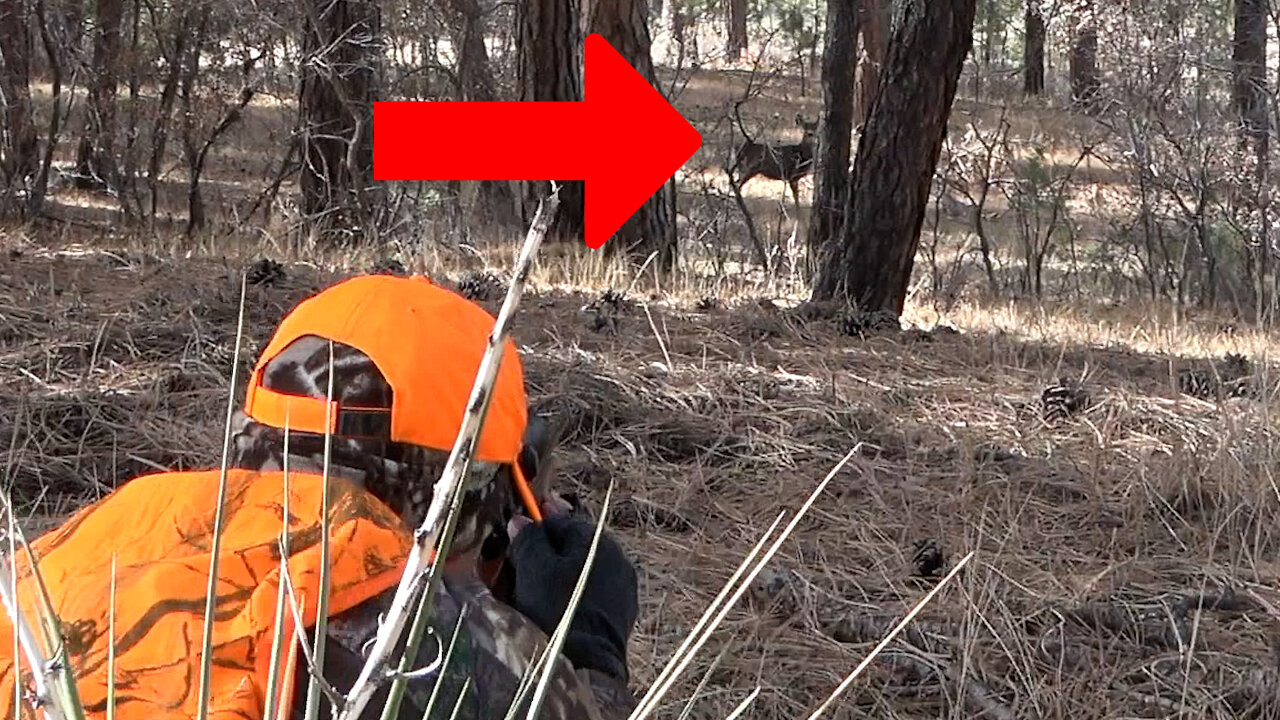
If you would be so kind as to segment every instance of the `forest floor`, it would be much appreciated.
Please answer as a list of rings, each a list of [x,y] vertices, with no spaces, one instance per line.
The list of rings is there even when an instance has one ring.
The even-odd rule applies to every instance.
[[[903,320],[918,327],[849,334],[840,319],[797,312],[792,305],[801,283],[733,272],[742,265],[685,266],[675,285],[660,287],[549,246],[515,326],[534,402],[566,423],[558,484],[598,507],[610,479],[616,483],[613,527],[639,563],[643,611],[630,648],[634,686],[645,689],[733,570],[780,511],[796,509],[844,454],[859,449],[673,692],[665,717],[675,717],[703,674],[711,672],[690,717],[722,718],[758,684],[763,688],[750,718],[796,718],[814,709],[933,582],[915,576],[916,542],[942,548],[946,567],[973,550],[972,562],[848,692],[831,717],[929,718],[1280,717],[1280,500],[1269,359],[1276,355],[1275,338],[1157,306],[959,301],[943,315],[913,298]],[[336,260],[290,244],[279,223],[227,222],[190,240],[181,235],[186,170],[177,160],[166,164],[160,223],[145,236],[123,229],[113,199],[59,185],[51,195],[52,213],[72,223],[0,229],[0,433],[14,494],[36,531],[142,472],[217,464],[232,363],[242,379],[274,326],[292,304],[347,272],[372,269],[390,258],[365,251]],[[675,81],[674,105],[704,134],[704,147],[680,174],[682,226],[710,254],[744,245],[741,218],[722,171],[734,142],[728,117],[751,77],[742,70],[701,71]],[[242,218],[281,156],[294,109],[262,98],[211,156],[204,193],[212,218]],[[744,109],[749,131],[767,139],[796,142],[795,113],[817,118],[816,84],[774,76]],[[429,257],[399,257],[405,265],[451,279],[510,264],[511,244],[468,255],[442,240],[462,234],[453,217],[416,224]],[[1205,401],[1178,393],[1177,373],[1229,352],[1246,353],[1260,371],[1260,396]],[[1012,137],[1064,163],[1091,141],[1089,123],[1042,105],[1011,111]],[[767,244],[783,253],[796,222],[784,184],[757,179],[743,190]],[[1072,186],[1083,238],[1106,219],[1107,192],[1124,189],[1110,170],[1089,158]],[[283,279],[249,289],[244,353],[232,359],[241,273],[265,255],[285,262]],[[1040,393],[1062,378],[1083,378],[1091,403],[1066,417],[1045,416]],[[960,98],[952,115],[951,137],[961,139],[971,121],[989,128],[1003,116],[999,106]],[[988,228],[1011,256],[1014,220],[994,201]],[[629,291],[623,304],[599,301],[608,288]],[[964,208],[945,219],[953,231],[965,230]],[[801,226],[812,187],[808,179],[801,190]],[[64,142],[57,159],[68,162],[75,143]]]
[[[736,566],[780,511],[794,511],[846,452],[858,450],[678,685],[663,716],[674,718],[705,672],[711,673],[690,717],[721,718],[759,683],[753,718],[796,718],[815,708],[934,581],[917,577],[917,541],[944,551],[943,570],[972,550],[973,561],[849,691],[831,717],[1275,717],[1279,714],[1280,494],[1273,476],[1279,444],[1270,418],[1274,395],[1205,401],[1176,392],[1176,371],[1228,350],[1246,352],[1262,367],[1273,340],[1229,328],[1168,323],[1160,313],[1080,308],[966,307],[949,317],[959,327],[846,333],[837,319],[804,314],[749,293],[681,298],[638,284],[621,304],[599,302],[599,291],[566,292],[542,270],[514,325],[534,403],[566,426],[556,485],[598,507],[610,479],[616,484],[613,528],[639,564],[643,610],[630,649],[634,686],[645,689]],[[188,258],[44,245],[4,234],[0,246],[0,434],[15,495],[36,529],[138,474],[159,468],[216,467],[231,369],[240,276],[258,257]],[[240,379],[286,309],[339,274],[294,262],[272,283],[250,286]],[[1045,416],[1041,391],[1061,377],[1084,377],[1091,403],[1064,417]],[[912,306],[906,317],[932,326],[929,310]],[[500,293],[482,301],[496,313]]]
[[[73,188],[75,137],[63,137],[53,156],[56,171],[46,203],[48,214],[66,222],[57,228],[64,237],[106,232],[144,244],[221,254],[230,245],[260,246],[265,241],[278,252],[308,258],[312,249],[294,242],[297,213],[297,183],[285,181],[267,219],[262,212],[264,191],[278,172],[297,113],[289,88],[258,94],[231,129],[218,139],[203,170],[201,188],[210,226],[188,238],[185,232],[188,194],[187,168],[174,139],[159,170],[156,222],[139,233],[126,229],[118,200],[104,193]],[[742,211],[730,190],[726,168],[743,136],[734,115],[734,104],[741,100],[741,124],[754,140],[795,144],[802,135],[794,116],[818,119],[822,94],[816,79],[760,67],[673,69],[659,68],[658,85],[703,137],[703,146],[676,175],[683,258],[697,259],[697,272],[704,277],[739,271],[756,258]],[[1003,119],[1010,124],[1011,152],[1022,155],[1044,152],[1044,160],[1059,171],[1076,160],[1082,147],[1094,147],[1101,132],[1095,121],[1058,110],[1050,102],[1019,102],[1006,113],[1000,102],[965,97],[963,91],[956,101],[950,123],[950,139],[965,157],[975,153],[974,124],[987,142]],[[803,247],[813,189],[813,177],[801,179],[798,206],[785,183],[757,176],[740,190],[761,246],[792,288],[803,284],[796,269]],[[397,238],[413,246],[451,253],[450,265],[467,261],[455,248],[518,237],[524,228],[496,228],[474,212],[465,188],[461,198],[446,197],[438,188],[418,198]],[[1084,156],[1064,199],[1072,214],[1070,231],[1063,216],[1054,241],[1083,265],[1076,239],[1101,238],[1114,198],[1106,194],[1124,186],[1099,156]],[[968,253],[973,214],[958,188],[949,188],[942,202],[932,204],[927,230],[943,238],[944,253]],[[999,192],[993,190],[984,206],[984,223],[995,240],[997,261],[1018,258],[1019,219]],[[132,142],[140,158],[150,152],[152,131],[146,121],[131,141],[122,130],[117,146]],[[51,109],[51,87],[37,82],[32,89],[41,124]],[[86,103],[77,101],[62,125],[72,134],[83,125]],[[199,143],[221,114],[212,111],[198,116],[193,139]],[[159,98],[154,87],[141,93],[142,118],[148,118]],[[1037,232],[1049,231],[1048,223],[1034,222]]]

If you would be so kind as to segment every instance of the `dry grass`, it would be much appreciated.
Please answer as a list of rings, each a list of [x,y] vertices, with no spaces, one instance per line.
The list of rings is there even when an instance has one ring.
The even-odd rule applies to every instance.
[[[645,687],[742,556],[781,508],[796,508],[830,467],[860,441],[864,450],[834,482],[755,589],[671,696],[670,718],[715,657],[727,648],[692,716],[721,718],[758,683],[764,686],[753,717],[789,719],[815,707],[928,585],[912,576],[913,542],[931,538],[953,559],[976,549],[975,561],[849,693],[834,716],[919,717],[1269,717],[1277,714],[1274,609],[1279,607],[1280,495],[1272,476],[1277,451],[1270,397],[1210,403],[1177,395],[1171,376],[1186,362],[1163,353],[1243,349],[1257,357],[1272,352],[1265,336],[1226,336],[1210,323],[1169,323],[1160,312],[963,307],[949,316],[962,334],[880,333],[863,338],[844,335],[833,322],[751,303],[746,286],[720,288],[728,309],[693,310],[699,286],[667,288],[644,310],[651,283],[641,282],[617,310],[580,310],[597,292],[569,293],[570,284],[626,288],[626,276],[571,277],[569,259],[546,262],[515,327],[534,400],[567,423],[559,484],[598,503],[611,478],[618,488],[612,524],[641,567],[643,611],[631,648],[634,682]],[[248,261],[195,257],[173,262],[138,253],[7,251],[0,255],[0,429],[13,491],[39,526],[143,471],[216,464],[241,272]],[[317,265],[290,264],[282,283],[250,289],[243,371],[289,306],[338,275]],[[1086,373],[1095,404],[1083,414],[1053,423],[1043,420],[1035,401],[1046,383]],[[915,306],[907,315],[929,325],[936,318]]]

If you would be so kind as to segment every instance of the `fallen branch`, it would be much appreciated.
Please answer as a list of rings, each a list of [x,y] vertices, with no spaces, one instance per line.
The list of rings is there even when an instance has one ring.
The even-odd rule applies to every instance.
[[[559,197],[557,188],[544,203],[540,203],[516,264],[510,286],[489,338],[487,348],[479,369],[457,439],[440,478],[434,486],[431,503],[422,524],[415,532],[415,540],[393,600],[364,666],[348,694],[348,701],[338,720],[353,720],[359,717],[377,690],[378,684],[392,667],[390,654],[402,635],[419,592],[429,593],[439,574],[434,569],[447,557],[451,530],[446,513],[454,506],[466,475],[487,413],[512,318],[517,309],[537,251],[558,208]]]

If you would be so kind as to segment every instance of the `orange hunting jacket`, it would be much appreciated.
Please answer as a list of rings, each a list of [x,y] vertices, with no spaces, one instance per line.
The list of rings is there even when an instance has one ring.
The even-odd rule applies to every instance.
[[[105,718],[112,558],[116,556],[115,623],[115,716],[121,720],[158,720],[196,717],[199,695],[202,630],[220,473],[216,471],[164,473],[140,477],[78,513],[31,545],[51,603],[60,620],[81,700],[90,718]],[[284,474],[231,470],[227,476],[212,652],[214,656],[209,719],[261,719],[270,664],[281,563],[278,543],[284,522]],[[397,584],[413,540],[393,512],[370,494],[346,481],[330,479],[331,615],[354,607]],[[315,622],[320,580],[322,477],[289,473],[289,574],[308,627]],[[6,614],[0,611],[0,717],[14,717],[13,628]],[[19,550],[15,570],[21,609],[39,639],[39,588],[25,553]],[[23,656],[20,668],[25,687],[31,670]],[[286,609],[286,643],[295,625]],[[280,686],[292,688],[291,677],[281,674]],[[36,717],[24,702],[22,718]]]

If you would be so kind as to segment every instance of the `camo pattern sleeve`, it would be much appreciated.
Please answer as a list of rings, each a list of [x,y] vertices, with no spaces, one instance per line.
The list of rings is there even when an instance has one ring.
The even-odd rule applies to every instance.
[[[625,681],[602,672],[590,669],[580,669],[576,671],[583,683],[589,686],[595,703],[599,710],[602,720],[626,720],[638,705],[638,701]]]
[[[413,668],[424,668],[446,651],[458,628],[447,667],[408,682],[397,717],[401,720],[446,720],[452,716],[464,720],[488,720],[505,717],[526,672],[547,644],[547,638],[530,620],[495,599],[478,579],[447,576],[434,597],[429,632],[424,637]],[[379,614],[384,616],[394,594],[393,590],[331,619],[329,638],[341,648],[332,663],[326,661],[325,677],[341,692],[349,688],[362,667],[364,655],[376,633]],[[572,669],[568,661],[558,657],[554,674],[539,716],[548,720],[608,720],[599,710],[593,686]],[[379,717],[386,688],[378,692],[366,713],[372,720]],[[305,696],[305,679],[301,679],[295,691]],[[531,692],[521,705],[520,716],[524,716]],[[299,703],[295,703],[295,717],[301,718]],[[401,656],[403,644],[393,656]],[[294,676],[305,678],[305,672]]]

